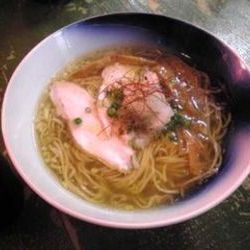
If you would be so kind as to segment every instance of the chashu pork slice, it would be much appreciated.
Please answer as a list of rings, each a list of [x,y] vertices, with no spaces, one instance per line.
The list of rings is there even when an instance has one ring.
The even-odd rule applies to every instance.
[[[74,140],[82,149],[106,164],[122,172],[126,172],[131,169],[132,164],[131,159],[134,153],[132,148],[117,136],[110,136],[105,132],[105,128],[100,119],[100,114],[105,117],[106,113],[105,110],[96,109],[96,100],[84,89],[73,83],[65,81],[59,81],[52,84],[50,88],[50,97],[57,110],[57,114],[66,121]]]
[[[153,71],[148,68],[139,68],[136,66],[124,65],[119,63],[115,63],[106,67],[102,73],[103,83],[100,88],[98,99],[103,102],[108,90],[117,87],[123,89],[124,98],[123,101],[123,106],[132,112],[134,112],[142,121],[146,121],[148,129],[147,132],[130,132],[127,136],[128,140],[132,140],[138,146],[144,148],[151,140],[153,135],[159,132],[171,119],[174,113],[163,92],[158,75]],[[110,118],[105,115],[100,114],[101,121],[106,125],[110,123]],[[110,129],[106,131],[110,133]]]

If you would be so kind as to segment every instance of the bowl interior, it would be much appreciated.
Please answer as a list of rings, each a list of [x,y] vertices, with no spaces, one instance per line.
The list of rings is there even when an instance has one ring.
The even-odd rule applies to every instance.
[[[93,18],[88,20],[75,23],[54,33],[39,44],[24,58],[12,76],[5,95],[2,113],[2,126],[4,138],[10,156],[17,170],[24,179],[42,198],[63,211],[83,220],[99,224],[116,227],[139,228],[152,227],[173,224],[196,216],[206,211],[220,202],[239,186],[250,170],[250,157],[247,151],[250,147],[250,139],[249,112],[246,107],[246,101],[250,96],[249,70],[232,50],[209,34],[201,30],[183,22],[160,16],[141,14],[118,14]],[[226,140],[226,152],[222,168],[219,173],[194,193],[185,199],[170,206],[163,206],[152,209],[128,212],[94,205],[81,199],[77,196],[64,189],[43,162],[36,144],[33,125],[34,118],[38,101],[49,80],[54,75],[70,62],[80,56],[95,50],[125,43],[125,44],[141,44],[166,46],[185,55],[191,56],[193,63],[200,69],[208,73],[212,79],[217,79],[214,84],[224,84],[229,94],[227,100],[233,114],[233,126]]]

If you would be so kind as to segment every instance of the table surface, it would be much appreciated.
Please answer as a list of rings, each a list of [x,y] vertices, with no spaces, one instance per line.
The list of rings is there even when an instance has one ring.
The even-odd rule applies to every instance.
[[[138,250],[197,249],[250,249],[250,177],[248,177],[239,189],[220,205],[195,219],[176,225],[157,229],[145,230],[124,230],[112,229],[93,225],[73,219],[51,207],[26,187],[24,208],[20,217],[14,224],[0,233],[0,249],[81,249],[100,250],[105,249]],[[60,0],[55,1],[49,0],[0,0],[0,87],[1,99],[8,81],[14,69],[27,52],[37,43],[49,34],[65,25],[77,20],[90,16],[114,12],[152,12],[166,15],[188,21],[206,29],[219,37],[236,50],[246,62],[250,66],[250,0],[244,0],[101,0],[76,0],[72,1]],[[5,153],[2,143],[1,150]]]

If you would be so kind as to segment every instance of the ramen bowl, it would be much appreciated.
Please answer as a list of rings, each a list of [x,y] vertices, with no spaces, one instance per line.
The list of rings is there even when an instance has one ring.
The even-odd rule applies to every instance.
[[[37,194],[51,205],[72,216],[82,220],[101,225],[120,228],[148,228],[165,226],[181,222],[195,217],[207,211],[217,205],[229,196],[233,191],[237,189],[250,172],[250,113],[247,104],[250,97],[250,74],[248,68],[236,53],[232,49],[209,33],[188,23],[163,16],[148,14],[125,13],[127,14],[115,14],[96,17],[76,22],[57,31],[42,41],[28,53],[12,75],[5,94],[2,109],[2,130],[5,143],[10,157],[17,171],[24,180]],[[108,47],[131,44],[141,44],[163,46],[179,53],[199,69],[207,73],[212,80],[213,84],[222,84],[227,94],[226,100],[232,114],[232,123],[224,142],[224,152],[222,164],[217,174],[212,177],[185,197],[170,205],[163,205],[149,209],[127,211],[94,204],[84,200],[62,187],[58,180],[46,166],[41,157],[36,141],[33,123],[38,101],[49,81],[56,73],[64,68],[68,63],[82,55]]]

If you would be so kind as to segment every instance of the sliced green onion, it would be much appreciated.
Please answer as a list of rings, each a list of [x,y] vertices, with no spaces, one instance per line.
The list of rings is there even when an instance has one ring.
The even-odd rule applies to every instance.
[[[177,83],[176,78],[171,78],[169,82],[169,84],[173,85]]]
[[[82,123],[82,119],[79,117],[78,117],[74,119],[74,123],[77,125],[80,125]]]
[[[108,92],[108,97],[112,100],[110,101],[115,102],[117,103],[122,101],[124,97],[123,90],[118,88],[115,88]]]
[[[113,117],[117,116],[117,109],[111,106],[107,109],[107,113],[109,117]]]
[[[170,122],[165,125],[162,130],[163,133],[167,133],[171,131],[173,131],[178,127],[182,126],[186,128],[190,128],[191,124],[191,118],[188,118],[183,115],[179,113],[175,113],[171,118]]]
[[[114,101],[111,105],[111,107],[117,110],[119,108],[120,108],[121,105],[119,103],[115,102]]]

